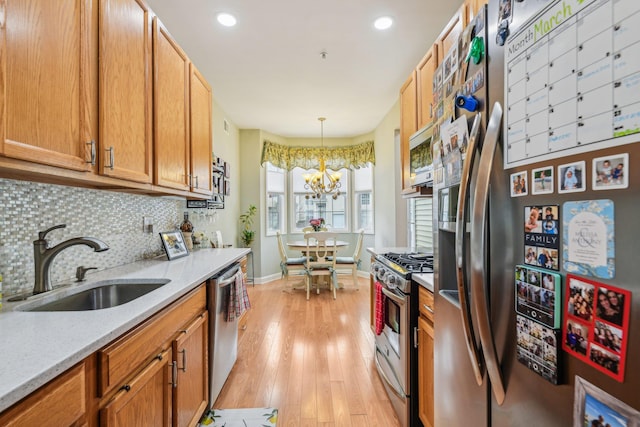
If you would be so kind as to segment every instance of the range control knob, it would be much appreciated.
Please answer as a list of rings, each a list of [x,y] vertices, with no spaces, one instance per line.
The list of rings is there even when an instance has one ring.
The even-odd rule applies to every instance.
[[[390,289],[395,289],[397,286],[397,281],[395,276],[393,275],[388,275],[385,282]]]

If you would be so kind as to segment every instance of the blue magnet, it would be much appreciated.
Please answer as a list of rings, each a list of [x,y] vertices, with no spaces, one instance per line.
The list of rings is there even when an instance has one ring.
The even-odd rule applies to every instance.
[[[466,96],[462,95],[458,95],[456,98],[456,105],[460,108],[466,109],[471,112],[475,112],[478,108],[479,102],[474,96],[470,95]]]

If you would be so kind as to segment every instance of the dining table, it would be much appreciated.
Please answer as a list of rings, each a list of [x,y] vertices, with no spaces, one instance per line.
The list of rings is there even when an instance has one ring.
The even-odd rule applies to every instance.
[[[296,241],[287,242],[287,247],[293,251],[300,251],[304,257],[306,256],[307,248],[307,240],[294,240]],[[336,252],[349,246],[349,242],[340,240],[336,240],[335,244]],[[327,239],[328,256],[333,256],[333,239]],[[313,249],[315,247],[315,243],[311,242],[310,245],[310,249]],[[295,286],[292,288],[297,289],[297,287]],[[337,286],[340,287],[340,285]]]

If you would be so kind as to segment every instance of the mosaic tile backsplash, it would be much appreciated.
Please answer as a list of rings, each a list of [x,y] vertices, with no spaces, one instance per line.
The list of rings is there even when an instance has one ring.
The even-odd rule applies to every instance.
[[[51,279],[54,284],[74,281],[77,266],[96,267],[101,270],[160,255],[162,250],[158,232],[176,229],[182,220],[184,201],[171,198],[156,197],[19,181],[0,179],[0,273],[3,277],[3,287],[5,297],[33,290],[34,279],[33,243],[38,237],[38,232],[59,224],[66,224],[66,228],[54,230],[47,235],[50,247],[70,238],[83,236],[99,238],[110,246],[108,251],[97,253],[87,246],[79,245],[64,250],[54,259],[51,269]],[[154,233],[143,233],[143,216],[152,217]]]

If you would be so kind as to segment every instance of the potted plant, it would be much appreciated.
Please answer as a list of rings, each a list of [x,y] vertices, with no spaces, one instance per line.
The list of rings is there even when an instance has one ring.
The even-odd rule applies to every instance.
[[[254,217],[257,212],[257,207],[251,204],[246,212],[240,215],[239,219],[243,226],[240,238],[243,243],[245,247],[249,247],[253,241],[255,237],[255,232],[251,228],[254,221]]]

